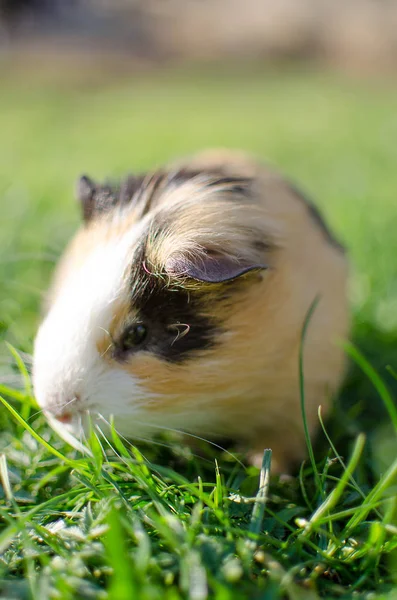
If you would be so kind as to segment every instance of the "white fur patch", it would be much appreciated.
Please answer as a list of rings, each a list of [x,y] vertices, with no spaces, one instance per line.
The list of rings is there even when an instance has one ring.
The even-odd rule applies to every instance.
[[[129,293],[128,273],[131,265],[133,250],[145,224],[141,222],[118,239],[113,238],[94,249],[87,257],[82,258],[82,265],[65,280],[58,296],[41,326],[35,339],[33,374],[34,388],[38,402],[43,409],[53,413],[64,410],[73,414],[78,411],[86,411],[121,414],[125,412],[131,413],[131,405],[135,399],[142,399],[144,392],[138,386],[138,382],[129,374],[119,369],[111,368],[98,353],[96,342],[109,328],[114,312],[115,303]],[[80,398],[79,402],[73,400],[76,396]]]

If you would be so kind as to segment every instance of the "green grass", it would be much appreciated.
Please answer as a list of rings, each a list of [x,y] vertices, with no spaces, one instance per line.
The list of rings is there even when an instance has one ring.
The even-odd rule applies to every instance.
[[[346,349],[354,362],[333,414],[314,447],[315,469],[308,461],[292,480],[268,479],[270,455],[266,453],[260,479],[255,468],[244,469],[227,454],[208,448],[204,459],[171,439],[138,450],[113,434],[109,439],[90,437],[91,455],[81,455],[52,434],[32,400],[18,355],[2,341],[0,345],[0,394],[10,405],[1,409],[0,598],[65,599],[234,599],[397,598],[397,479],[395,413],[397,355],[397,237],[395,230],[397,175],[397,88],[378,81],[355,81],[315,72],[264,72],[256,69],[167,72],[107,80],[60,73],[55,79],[41,78],[35,73],[17,76],[2,72],[0,96],[0,337],[15,347],[28,365],[41,299],[56,258],[78,222],[78,208],[72,199],[73,182],[81,172],[104,178],[146,168],[202,147],[222,145],[245,148],[274,163],[297,180],[316,200],[342,241],[348,246],[351,263],[351,292],[354,348]]]

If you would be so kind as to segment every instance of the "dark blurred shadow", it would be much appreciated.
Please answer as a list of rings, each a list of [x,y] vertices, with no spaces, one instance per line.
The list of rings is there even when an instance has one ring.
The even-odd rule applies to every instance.
[[[360,432],[364,432],[367,438],[367,442],[360,468],[366,473],[364,479],[368,480],[368,474],[373,473],[375,481],[379,472],[389,466],[395,458],[396,445],[395,436],[389,415],[379,394],[367,376],[354,361],[350,360],[348,371],[340,393],[325,424],[328,434],[339,453],[346,461],[351,453],[353,443]],[[388,366],[397,371],[397,333],[381,331],[371,323],[357,320],[353,329],[352,342],[376,371],[386,385],[395,402],[397,398],[397,381],[387,369]],[[329,445],[324,435],[320,430],[315,443],[316,455],[318,459],[328,451]],[[329,457],[334,457],[330,452]]]

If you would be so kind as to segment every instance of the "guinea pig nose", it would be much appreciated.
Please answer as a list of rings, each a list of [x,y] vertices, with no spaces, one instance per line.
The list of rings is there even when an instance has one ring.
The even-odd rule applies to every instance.
[[[65,424],[70,424],[72,421],[73,416],[71,412],[65,411],[61,411],[63,412],[58,412],[53,415],[58,422]]]
[[[61,423],[66,424],[70,424],[76,411],[75,408],[75,404],[79,402],[80,398],[76,393],[72,399],[62,404],[62,406],[54,407],[51,409],[51,413],[54,418]]]

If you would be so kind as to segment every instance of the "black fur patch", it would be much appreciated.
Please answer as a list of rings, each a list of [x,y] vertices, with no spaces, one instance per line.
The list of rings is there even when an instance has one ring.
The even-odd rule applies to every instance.
[[[122,180],[118,189],[117,198],[117,202],[121,205],[126,205],[131,203],[132,199],[136,197],[137,193],[141,188],[145,177],[144,175],[136,176],[132,175],[128,175],[125,179]]]
[[[125,203],[129,203],[137,209],[139,218],[144,216],[154,208],[156,201],[160,196],[160,189],[166,187],[166,173],[158,170],[157,172],[151,173],[137,177],[129,177],[130,187],[129,195],[125,194]],[[126,186],[126,182],[122,182],[121,189],[122,189]]]
[[[202,294],[198,291],[189,291],[179,287],[169,285],[169,281],[164,279],[160,276],[149,273],[145,264],[144,243],[137,251],[131,274],[131,308],[137,312],[136,322],[145,324],[148,329],[148,335],[143,345],[139,346],[138,350],[146,350],[167,361],[175,363],[183,362],[194,353],[213,347],[221,331],[221,326],[214,319],[205,313],[205,301]]]
[[[293,184],[289,182],[288,185],[289,189],[293,192],[296,197],[305,204],[312,219],[314,223],[318,226],[329,243],[340,251],[345,252],[344,246],[334,237],[321,215],[319,211],[313,202],[299,189]]]

